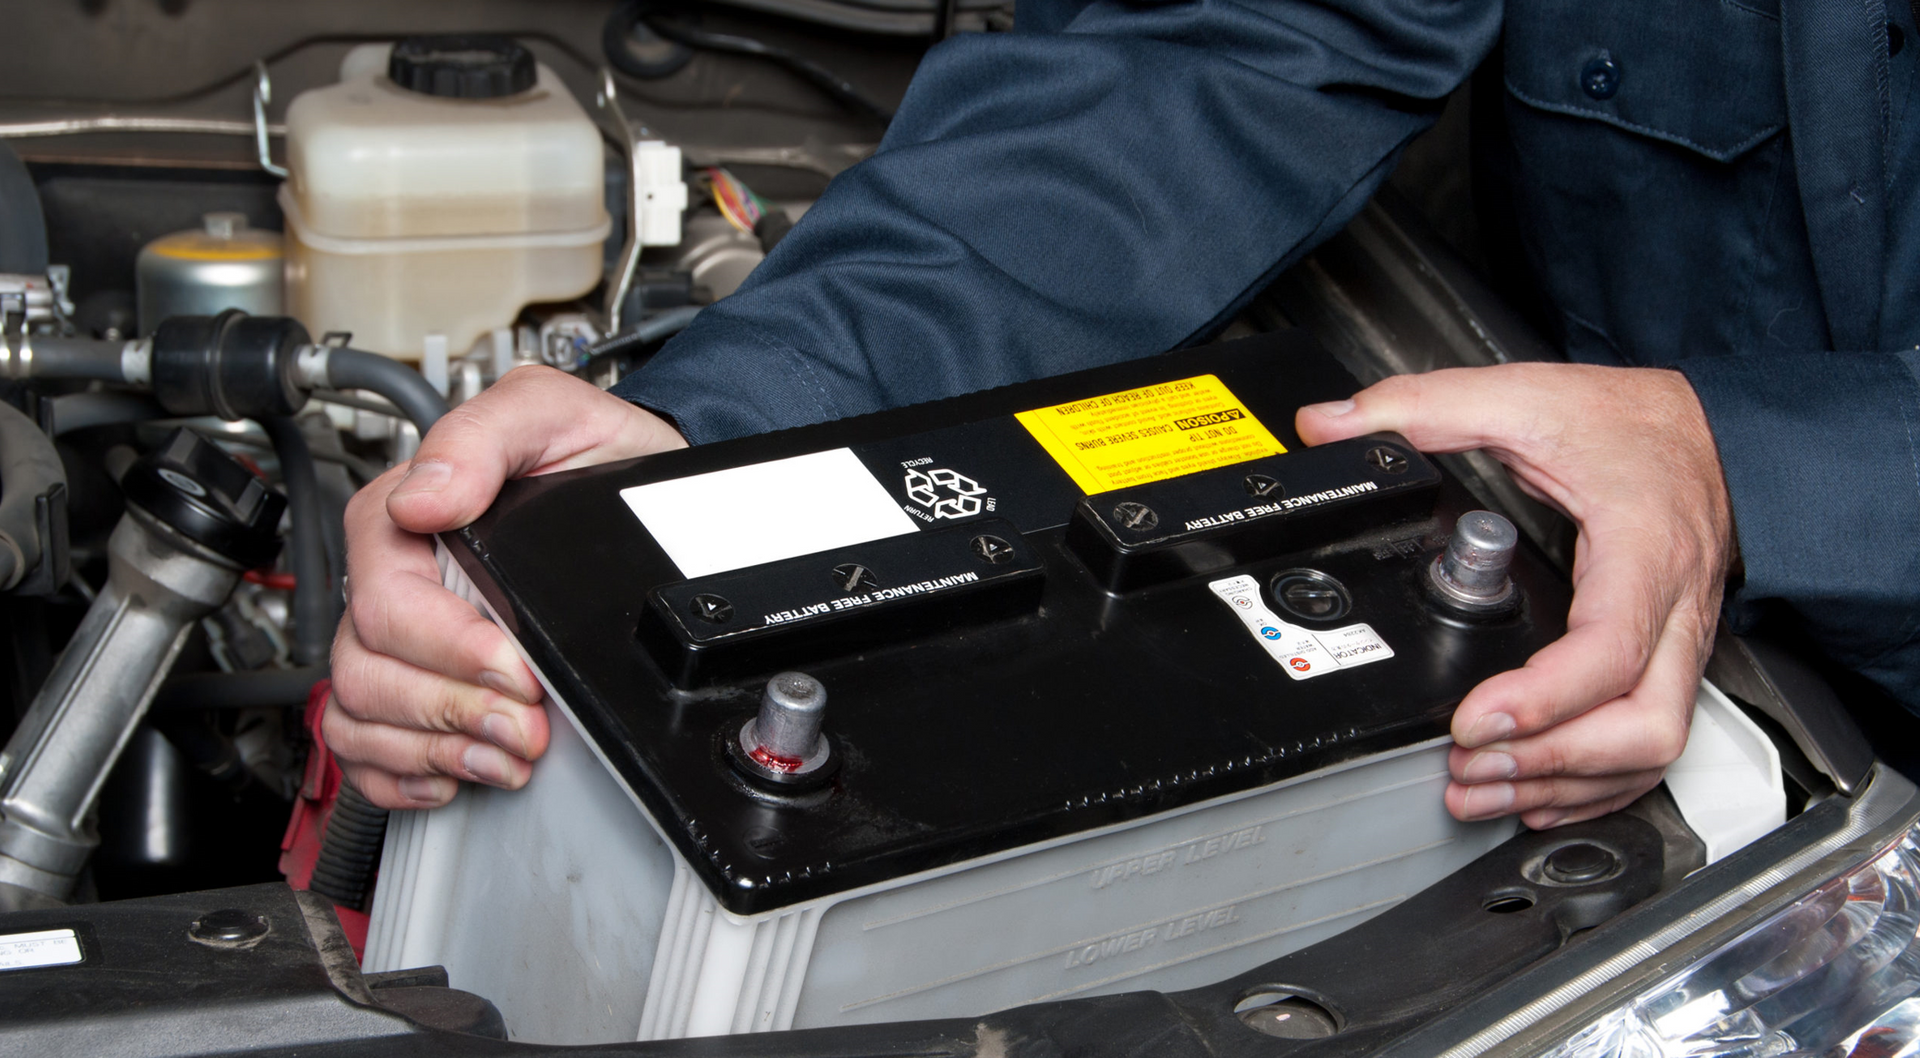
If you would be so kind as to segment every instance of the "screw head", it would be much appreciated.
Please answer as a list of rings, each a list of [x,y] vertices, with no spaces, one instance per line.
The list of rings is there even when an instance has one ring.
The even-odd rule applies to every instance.
[[[1380,472],[1391,474],[1401,474],[1406,472],[1411,464],[1410,459],[1403,452],[1391,446],[1381,445],[1370,449],[1365,456],[1367,462]]]
[[[1012,560],[1014,553],[1012,545],[1002,538],[984,534],[971,539],[969,546],[976,557],[990,564],[1003,564]]]
[[[1599,845],[1583,842],[1578,842],[1557,848],[1545,858],[1542,868],[1547,879],[1564,884],[1581,884],[1597,881],[1613,873],[1619,864],[1614,853]]]
[[[703,593],[695,596],[690,600],[689,609],[693,616],[705,621],[716,624],[723,624],[732,619],[734,611],[732,604],[724,598],[713,594]]]
[[[1277,1001],[1237,1011],[1239,1019],[1250,1028],[1265,1035],[1286,1039],[1312,1039],[1333,1036],[1338,1030],[1338,1024],[1329,1012],[1317,1004],[1299,997],[1288,997]]]
[[[1284,495],[1284,491],[1277,479],[1269,475],[1256,473],[1246,476],[1243,482],[1246,493],[1251,496],[1261,498],[1278,497]]]
[[[268,918],[242,909],[222,909],[203,915],[191,924],[188,931],[188,939],[206,946],[224,948],[245,948],[255,945],[268,934],[270,927]]]
[[[1138,532],[1150,531],[1157,526],[1159,519],[1155,511],[1142,504],[1131,500],[1116,505],[1112,512],[1114,518],[1122,527]]]
[[[844,592],[864,591],[878,586],[877,577],[866,567],[857,563],[844,563],[833,568],[832,573],[836,585]]]

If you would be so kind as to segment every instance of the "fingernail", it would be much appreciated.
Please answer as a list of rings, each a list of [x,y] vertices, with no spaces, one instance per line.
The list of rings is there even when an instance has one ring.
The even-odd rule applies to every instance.
[[[1504,752],[1490,751],[1477,754],[1468,761],[1462,772],[1461,781],[1465,783],[1481,783],[1515,778],[1517,774],[1517,763],[1514,757]]]
[[[525,704],[532,704],[507,675],[487,669],[480,674],[479,679],[482,684],[499,694]]]
[[[476,744],[468,747],[462,754],[462,764],[477,780],[495,786],[508,787],[513,779],[512,765],[506,752],[496,747]]]
[[[1302,411],[1309,411],[1320,416],[1328,418],[1336,418],[1349,414],[1355,409],[1356,405],[1352,399],[1314,404],[1303,406]]]
[[[1514,718],[1507,713],[1493,712],[1482,716],[1471,725],[1462,744],[1465,748],[1476,748],[1505,738],[1513,734],[1517,728]]]
[[[450,481],[454,470],[449,464],[437,461],[416,462],[395,488],[393,495],[406,495],[441,491]]]
[[[436,805],[443,803],[447,798],[441,782],[435,779],[426,777],[407,777],[399,780],[397,787],[400,794],[412,801]]]
[[[1530,829],[1537,830],[1545,830],[1559,826],[1567,819],[1568,813],[1563,811],[1551,811],[1530,824]]]
[[[1509,783],[1495,782],[1467,787],[1463,799],[1463,813],[1470,819],[1478,820],[1492,818],[1506,814],[1511,810],[1515,797],[1514,787]]]
[[[525,743],[512,719],[503,714],[495,713],[485,716],[480,725],[484,737],[500,748],[516,755],[525,756]]]

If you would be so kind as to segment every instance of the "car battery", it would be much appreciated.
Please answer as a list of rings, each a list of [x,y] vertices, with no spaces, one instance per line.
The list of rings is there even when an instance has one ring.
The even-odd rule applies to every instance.
[[[1561,635],[1571,589],[1524,540],[1505,571],[1446,565],[1510,524],[1480,514],[1465,487],[1393,434],[1306,447],[1291,426],[1298,405],[1348,397],[1358,385],[1304,333],[1290,332],[1179,352],[835,422],[511,482],[478,522],[441,540],[446,583],[506,630],[546,687],[553,740],[522,791],[466,787],[445,808],[392,814],[371,915],[368,970],[442,964],[454,985],[492,998],[517,1039],[573,1044],[974,1015],[1033,1001],[1205,984],[1341,932],[1462,866],[1515,832],[1513,821],[1458,823],[1444,809],[1450,712],[1471,687]]]

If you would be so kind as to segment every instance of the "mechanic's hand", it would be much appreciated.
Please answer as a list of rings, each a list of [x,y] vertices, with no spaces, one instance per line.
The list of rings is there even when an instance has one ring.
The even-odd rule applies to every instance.
[[[390,808],[423,808],[447,803],[463,779],[508,788],[522,787],[549,738],[540,685],[499,629],[442,586],[430,534],[468,525],[487,508],[507,479],[622,459],[686,445],[668,421],[551,368],[532,366],[515,369],[489,390],[454,409],[430,430],[413,460],[386,473],[356,494],[347,509],[349,600],[331,658],[333,693],[321,726],[325,741],[354,785],[375,804]]]
[[[1534,655],[1522,668],[1492,677],[1471,691],[1455,712],[1447,806],[1460,819],[1482,819],[1515,813],[1535,829],[1591,818],[1624,806],[1653,786],[1685,747],[1698,681],[1709,652],[1733,545],[1729,497],[1705,415],[1687,380],[1675,371],[1562,364],[1515,364],[1390,378],[1357,394],[1353,401],[1307,406],[1296,415],[1297,431],[1311,445],[1378,431],[1398,431],[1420,450],[1442,453],[1484,448],[1504,463],[1525,491],[1567,513],[1579,528],[1567,635]]]

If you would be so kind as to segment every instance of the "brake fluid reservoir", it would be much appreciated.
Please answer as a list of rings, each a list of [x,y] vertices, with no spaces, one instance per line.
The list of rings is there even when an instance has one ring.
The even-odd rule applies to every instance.
[[[290,312],[316,334],[349,331],[356,347],[417,361],[433,335],[457,355],[483,334],[512,324],[523,305],[579,297],[599,282],[603,242],[609,231],[600,136],[592,121],[556,76],[516,42],[502,37],[415,37],[392,46],[366,45],[347,55],[340,83],[300,94],[286,113],[289,178],[279,193],[287,228],[287,295]]]

